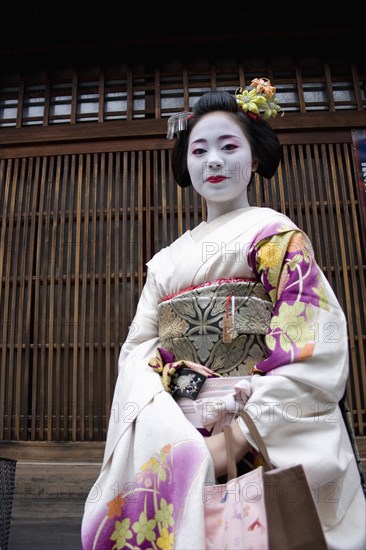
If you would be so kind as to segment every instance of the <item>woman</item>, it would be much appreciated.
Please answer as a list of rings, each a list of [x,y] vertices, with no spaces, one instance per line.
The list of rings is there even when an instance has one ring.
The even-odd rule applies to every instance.
[[[303,463],[309,481],[329,548],[347,550],[365,548],[365,502],[356,463],[338,404],[344,393],[348,373],[347,330],[345,317],[333,292],[315,260],[309,239],[288,217],[269,208],[250,207],[246,191],[254,172],[270,179],[278,167],[282,149],[267,119],[281,111],[269,80],[255,78],[248,90],[239,90],[235,97],[223,91],[205,94],[190,112],[171,117],[168,138],[178,134],[174,149],[172,167],[176,182],[183,187],[191,184],[206,201],[208,219],[156,254],[148,263],[147,278],[127,340],[122,347],[103,464],[99,478],[87,498],[82,528],[83,548],[154,548],[205,549],[202,488],[226,472],[226,454],[222,426],[231,423],[237,461],[251,452],[255,458],[255,445],[242,420],[234,417],[242,407],[254,418],[275,466]]]

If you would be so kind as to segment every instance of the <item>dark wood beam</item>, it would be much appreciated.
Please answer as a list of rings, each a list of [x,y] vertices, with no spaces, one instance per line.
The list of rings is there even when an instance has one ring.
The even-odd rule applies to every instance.
[[[165,138],[167,126],[167,119],[145,119],[141,120],[95,123],[80,123],[76,125],[68,125],[32,126],[20,128],[2,128],[0,135],[0,148],[20,145],[61,143],[68,144],[79,142],[91,142],[97,140],[102,140],[106,141],[150,138]],[[278,116],[270,122],[274,129],[280,133],[284,131],[300,131],[349,130],[356,128],[366,127],[366,110],[361,111],[320,112],[300,113],[286,113],[284,117]]]

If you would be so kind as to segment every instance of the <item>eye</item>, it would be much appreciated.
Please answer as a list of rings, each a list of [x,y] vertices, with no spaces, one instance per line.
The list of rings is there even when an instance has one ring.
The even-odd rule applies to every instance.
[[[201,148],[195,148],[197,149],[193,149],[192,152],[193,155],[200,155],[205,153],[206,151],[205,149]]]
[[[225,150],[235,150],[238,146],[232,143],[230,143],[225,145],[224,145],[222,149]]]

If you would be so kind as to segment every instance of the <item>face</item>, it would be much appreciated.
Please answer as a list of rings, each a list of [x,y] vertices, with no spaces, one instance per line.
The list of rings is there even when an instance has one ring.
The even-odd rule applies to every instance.
[[[227,113],[218,111],[204,115],[191,132],[189,140],[187,156],[187,164],[193,187],[209,203],[217,203],[221,202],[232,203],[233,208],[247,206],[247,187],[255,166],[253,162],[249,143],[238,123]]]

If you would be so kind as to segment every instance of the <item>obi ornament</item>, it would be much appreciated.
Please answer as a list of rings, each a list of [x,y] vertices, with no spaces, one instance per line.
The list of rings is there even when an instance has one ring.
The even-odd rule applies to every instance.
[[[158,348],[155,356],[151,358],[148,364],[152,368],[160,375],[164,389],[170,393],[176,399],[184,397],[194,400],[196,399],[207,377],[219,377],[219,374],[204,366],[193,362],[184,360],[176,361],[174,355],[164,348]]]

